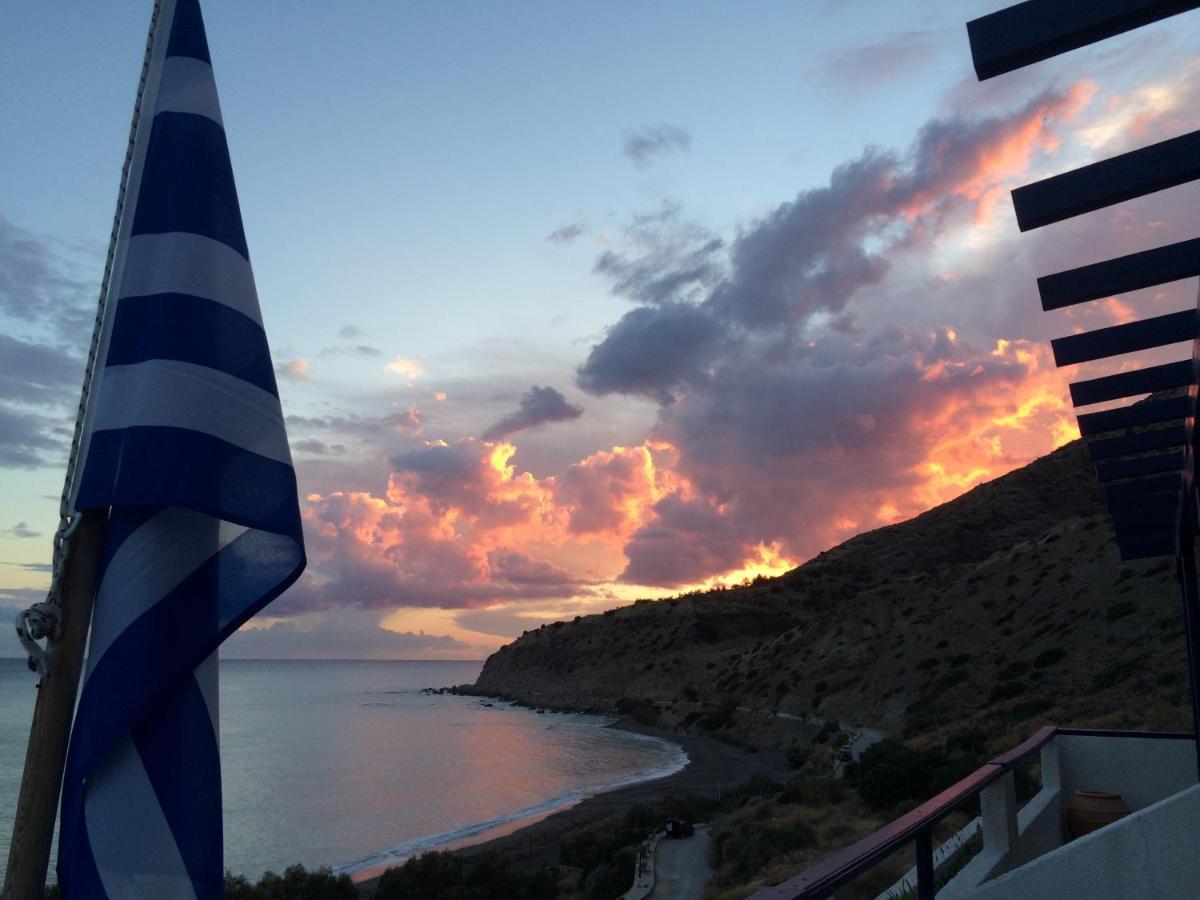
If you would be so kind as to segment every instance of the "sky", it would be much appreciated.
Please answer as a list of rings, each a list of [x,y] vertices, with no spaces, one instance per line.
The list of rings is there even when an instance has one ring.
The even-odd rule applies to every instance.
[[[1013,187],[1198,127],[1200,14],[1192,12],[981,85],[972,74],[965,21],[1008,5],[994,0],[807,0],[789,3],[298,3],[207,0],[203,7],[249,247],[296,461],[309,559],[306,576],[222,648],[227,655],[477,659],[541,623],[787,570],[855,534],[906,519],[1077,437],[1065,386],[1078,372],[1054,369],[1048,339],[1194,304],[1195,284],[1178,283],[1051,314],[1039,311],[1036,276],[1189,237],[1197,189],[1183,187],[1021,236],[1008,197]],[[107,243],[151,3],[44,2],[0,7],[0,584],[0,619],[44,593],[70,431]],[[5,632],[0,655],[18,652]]]

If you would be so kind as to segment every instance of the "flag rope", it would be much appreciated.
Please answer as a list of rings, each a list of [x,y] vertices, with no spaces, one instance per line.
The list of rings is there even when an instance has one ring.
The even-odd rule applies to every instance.
[[[120,180],[116,205],[94,323],[68,457],[63,490],[60,498],[59,523],[53,539],[51,581],[45,600],[36,603],[16,616],[17,636],[28,655],[29,669],[38,674],[39,682],[47,676],[49,647],[61,636],[62,620],[61,580],[63,568],[70,551],[70,539],[81,518],[72,514],[70,502],[84,422],[108,305],[111,278],[122,217],[124,213],[128,182],[142,110],[142,103],[150,68],[162,0],[154,0],[142,67],[136,94],[128,142]],[[47,638],[46,647],[37,642]]]

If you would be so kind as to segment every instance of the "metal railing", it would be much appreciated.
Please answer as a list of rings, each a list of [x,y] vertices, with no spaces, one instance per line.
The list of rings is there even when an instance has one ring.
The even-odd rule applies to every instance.
[[[777,886],[761,888],[749,900],[818,900],[826,897],[912,842],[916,851],[917,897],[921,900],[933,900],[936,893],[932,833],[935,826],[944,818],[1012,770],[1024,759],[1042,748],[1058,735],[1116,738],[1195,739],[1194,734],[1134,731],[1112,731],[1064,728],[1048,724],[1017,747],[998,756],[952,786],[872,834]]]

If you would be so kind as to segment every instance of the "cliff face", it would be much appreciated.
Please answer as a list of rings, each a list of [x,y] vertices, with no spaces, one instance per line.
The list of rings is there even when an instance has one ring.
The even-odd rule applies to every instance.
[[[819,719],[870,724],[892,733],[917,736],[971,723],[1002,732],[1045,720],[1188,728],[1185,656],[1178,592],[1171,560],[1121,564],[1099,488],[1081,442],[1076,442],[907,522],[860,535],[784,575],[746,587],[626,607],[529,631],[488,659],[475,687],[535,705],[637,714],[675,729],[725,732],[732,738],[772,747],[792,743]]]

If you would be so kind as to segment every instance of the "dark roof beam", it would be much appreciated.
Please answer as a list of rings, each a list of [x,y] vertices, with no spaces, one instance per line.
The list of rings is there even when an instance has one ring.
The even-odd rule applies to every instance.
[[[985,80],[1200,6],[1195,0],[1029,0],[969,22],[967,28],[975,70],[980,80]]]
[[[1186,386],[1197,382],[1197,362],[1190,359],[1073,383],[1070,388],[1073,405],[1077,407]]]
[[[1049,311],[1092,300],[1104,298],[1200,275],[1200,237],[1040,277],[1037,281],[1043,309]]]
[[[1015,189],[1012,193],[1019,229],[1026,231],[1189,182],[1200,177],[1200,132],[1193,132],[1110,158]]]
[[[1182,311],[1059,338],[1051,342],[1056,364],[1061,367],[1197,339],[1200,334],[1200,317],[1195,309]]]

